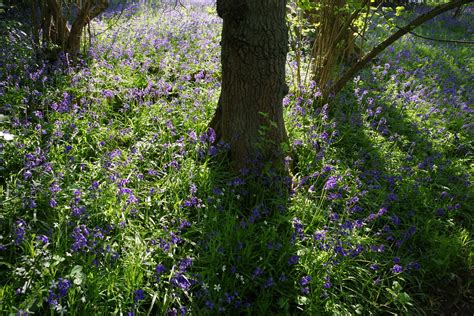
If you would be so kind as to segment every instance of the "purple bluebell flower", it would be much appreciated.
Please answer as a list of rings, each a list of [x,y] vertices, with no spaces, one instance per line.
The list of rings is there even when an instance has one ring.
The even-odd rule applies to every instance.
[[[301,278],[299,282],[301,286],[305,286],[309,284],[312,279],[312,277],[308,275],[309,276],[305,276]]]
[[[393,224],[398,226],[399,225],[401,224],[401,220],[397,215],[393,214],[391,216],[391,220]]]
[[[157,274],[160,275],[164,273],[164,271],[165,273],[167,269],[166,269],[165,265],[161,264],[159,264],[155,267],[157,268],[155,269]]]
[[[99,187],[99,182],[94,180],[92,183],[91,188],[93,190],[97,190]]]
[[[74,242],[72,246],[71,247],[71,251],[73,252],[77,252],[77,251],[86,249],[88,245],[88,242],[87,237],[88,237],[90,233],[88,228],[84,225],[81,225],[76,227],[73,231],[72,236],[74,238]]]
[[[397,274],[403,272],[403,267],[401,265],[395,264],[391,269],[392,272]]]
[[[335,213],[337,212],[334,212],[330,213],[329,217],[331,222],[333,222],[338,221],[340,217],[339,214]]]
[[[330,176],[326,182],[324,186],[325,191],[326,190],[330,190],[336,188],[339,178],[340,177],[334,176]]]
[[[214,143],[216,140],[216,134],[214,130],[215,129],[209,128],[207,134],[207,138],[210,144]]]
[[[145,294],[143,290],[144,289],[139,289],[135,291],[134,292],[134,299],[135,303],[136,303],[144,299],[145,298]]]
[[[333,167],[329,166],[330,165],[326,165],[322,167],[322,172],[327,173],[331,171],[332,169],[333,171]]]
[[[191,223],[189,221],[185,220],[181,220],[180,223],[180,229],[188,228],[191,227]]]
[[[58,293],[60,297],[64,297],[66,296],[71,285],[71,283],[68,279],[64,279],[60,278],[59,277],[57,287]]]
[[[61,299],[67,296],[69,288],[71,287],[71,282],[67,279],[59,278],[50,288],[48,292],[47,302],[52,306],[57,306],[55,305],[59,304]]]
[[[114,92],[110,90],[103,90],[102,93],[103,96],[107,98],[113,98],[114,96]]]
[[[263,274],[263,270],[259,267],[257,267],[252,274],[252,277],[255,278]]]
[[[421,267],[421,265],[417,262],[410,262],[407,267],[408,270],[419,270]]]
[[[50,185],[50,189],[51,193],[55,194],[56,193],[60,192],[61,190],[60,186],[55,182],[54,182]]]
[[[31,170],[26,170],[23,174],[24,180],[26,180],[31,179],[32,175],[32,174]]]
[[[297,263],[298,263],[299,259],[299,256],[295,255],[291,256],[288,260],[288,265],[293,265]]]
[[[47,236],[45,235],[38,235],[37,237],[36,235],[36,240],[42,242],[44,244],[48,244],[49,242],[49,240]]]
[[[213,194],[216,195],[223,195],[224,193],[222,189],[215,187],[213,190]]]
[[[271,277],[267,279],[266,279],[263,285],[264,288],[268,288],[273,286],[274,285],[275,285],[274,281],[272,277]]]
[[[51,198],[49,202],[49,206],[52,208],[56,208],[58,204],[57,205],[57,201],[53,198]]]
[[[183,290],[188,291],[191,286],[191,281],[185,277],[182,273],[179,273],[177,274],[171,278],[171,284],[176,287],[180,288]]]
[[[292,239],[294,240],[296,236],[299,236],[301,240],[303,240],[305,239],[304,232],[304,227],[300,219],[296,218],[293,218],[293,226],[295,230],[295,232],[293,235]]]
[[[214,303],[212,301],[208,300],[205,302],[205,304],[206,308],[211,309],[215,308],[214,307]]]
[[[28,207],[31,209],[35,209],[37,206],[35,199],[31,198],[30,197]]]
[[[23,219],[18,219],[15,223],[15,239],[14,244],[17,245],[21,244],[25,239],[25,235],[28,228],[27,224],[26,223]]]
[[[444,209],[442,208],[437,208],[436,211],[436,216],[441,217],[442,217],[446,214]]]
[[[183,259],[179,262],[179,266],[180,272],[185,272],[189,266],[190,267],[192,264],[192,259],[188,257],[188,258]]]
[[[324,282],[323,287],[327,289],[332,287],[332,283],[329,276],[326,276],[325,279],[325,284]]]
[[[234,297],[230,294],[226,292],[224,294],[226,302],[226,303],[230,304],[232,301]]]
[[[382,216],[383,215],[388,211],[387,208],[384,207],[380,209],[377,214],[378,216]]]
[[[127,199],[127,204],[136,204],[138,203],[138,199],[132,194],[134,193],[130,193]]]

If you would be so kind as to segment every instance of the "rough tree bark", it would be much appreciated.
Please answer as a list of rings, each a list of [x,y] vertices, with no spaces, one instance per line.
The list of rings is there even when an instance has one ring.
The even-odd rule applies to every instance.
[[[283,159],[281,151],[281,144],[287,142],[287,136],[284,124],[282,100],[288,90],[285,80],[285,65],[288,48],[288,36],[285,18],[286,14],[286,0],[217,0],[217,11],[223,22],[221,49],[222,77],[222,88],[218,106],[210,125],[216,132],[218,138],[230,144],[232,165],[237,169],[249,166],[257,161],[271,161],[275,167],[281,167]]]

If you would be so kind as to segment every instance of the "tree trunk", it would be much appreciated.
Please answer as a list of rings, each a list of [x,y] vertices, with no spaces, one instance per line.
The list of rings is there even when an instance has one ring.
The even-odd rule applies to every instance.
[[[66,50],[73,55],[79,54],[82,34],[85,27],[90,21],[96,17],[105,10],[108,6],[108,0],[90,0],[84,2],[83,5],[78,8],[78,13],[71,27],[66,47],[65,46]]]
[[[257,162],[272,162],[274,166],[278,167],[282,166],[283,157],[280,148],[282,143],[287,143],[287,136],[284,124],[282,100],[288,90],[285,81],[285,66],[288,49],[288,37],[285,17],[286,13],[286,0],[217,0],[217,13],[223,20],[221,59],[222,67],[222,88],[218,107],[210,124],[217,134],[218,138],[230,144],[232,164],[237,169],[253,165]]]
[[[36,48],[40,46],[39,36],[40,24],[38,16],[38,5],[36,0],[32,0],[31,3],[31,9],[32,29],[32,36],[34,47]]]
[[[84,28],[89,22],[105,10],[108,6],[108,0],[88,0],[78,1],[75,4],[69,3],[64,4],[61,0],[41,0],[41,24],[43,40],[44,43],[52,43],[56,45],[62,50],[74,56],[78,54],[80,50],[81,39]],[[68,22],[64,14],[65,5],[75,5],[77,8],[77,14],[70,28]],[[32,0],[34,4],[36,0]]]
[[[67,21],[63,14],[62,9],[61,3],[56,0],[48,0],[47,2],[49,9],[52,14],[52,17],[54,22],[53,26],[55,31],[51,37],[54,43],[62,48],[66,46],[65,45],[69,36],[69,29],[67,26]]]
[[[51,41],[50,33],[52,16],[51,11],[48,4],[43,1],[40,1],[41,20],[42,40],[43,38],[42,44],[45,45]]]
[[[320,1],[320,8],[317,12],[318,17],[317,19],[320,23],[318,30],[318,34],[312,51],[313,63],[313,79],[321,89],[324,89],[330,80],[335,67],[340,63],[342,52],[342,44],[346,36],[339,35],[342,32],[349,33],[347,28],[343,29],[346,14],[343,10],[345,3],[343,0],[329,0],[327,1]]]
[[[318,2],[319,6],[318,10],[313,10],[308,13],[314,25],[319,24],[316,39],[312,51],[313,60],[312,65],[313,79],[318,85],[323,92],[327,89],[339,65],[343,63],[351,64],[357,61],[361,57],[362,52],[355,42],[354,32],[352,24],[357,18],[364,7],[368,4],[368,0],[361,0],[359,7],[349,14],[347,3],[343,0],[323,0]]]

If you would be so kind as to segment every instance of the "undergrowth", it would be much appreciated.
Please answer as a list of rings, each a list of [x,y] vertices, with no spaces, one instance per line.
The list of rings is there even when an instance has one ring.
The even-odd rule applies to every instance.
[[[1,160],[0,313],[5,314],[187,314],[201,315],[218,314],[424,314],[472,307],[473,228],[471,179],[472,173],[472,57],[465,47],[404,37],[359,75],[335,101],[321,107],[314,108],[315,86],[292,92],[284,99],[286,122],[294,155],[286,159],[294,165],[293,178],[284,178],[267,171],[244,170],[237,176],[228,171],[226,144],[215,142],[215,134],[206,127],[216,105],[220,88],[219,57],[220,20],[206,7],[167,10],[133,6],[125,21],[108,29],[108,16],[95,26],[102,31],[82,63],[72,63],[65,55],[55,64],[37,62],[15,26],[6,29],[0,54]],[[472,26],[472,7],[460,19],[452,21],[454,35]],[[436,20],[429,27],[441,29],[443,24]]]

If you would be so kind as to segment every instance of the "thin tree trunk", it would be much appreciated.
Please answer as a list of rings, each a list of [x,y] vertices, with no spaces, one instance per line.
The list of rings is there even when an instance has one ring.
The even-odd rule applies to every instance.
[[[367,5],[368,0],[362,0],[359,8],[353,11],[351,15],[348,14],[345,1],[341,0],[323,0],[319,2],[318,9],[306,12],[312,24],[317,25],[317,35],[312,50],[312,67],[313,79],[323,91],[327,88],[334,75],[337,66],[343,62],[352,63],[360,57],[360,50],[355,43],[353,32],[351,25],[358,17],[363,8]]]
[[[55,33],[52,39],[54,43],[64,49],[68,36],[69,38],[69,30],[67,26],[67,22],[62,12],[62,8],[60,3],[58,3],[58,0],[48,0],[48,7],[52,14],[55,29]]]
[[[40,42],[39,41],[39,37],[40,23],[38,17],[38,9],[37,2],[36,0],[32,0],[31,3],[31,9],[32,27],[33,43],[35,47],[39,47]]]
[[[44,1],[40,1],[41,13],[41,21],[42,39],[42,43],[43,45],[51,41],[51,36],[50,38],[51,32],[51,17],[52,19],[50,8],[49,10],[49,5]]]
[[[78,10],[77,15],[72,23],[71,28],[67,27],[67,21],[63,11],[64,9],[63,4],[61,0],[41,0],[41,25],[43,36],[43,42],[48,43],[50,42],[60,47],[60,49],[73,55],[77,55],[80,51],[82,33],[86,25],[106,9],[109,4],[109,0],[91,0],[77,1]],[[34,6],[37,0],[32,0]],[[34,33],[32,37],[37,37]],[[33,21],[35,19],[33,14]]]
[[[221,61],[222,65],[222,87],[219,105],[210,126],[216,130],[221,139],[230,144],[233,167],[238,169],[253,164],[258,160],[263,162],[272,161],[276,167],[282,162],[282,156],[279,145],[288,141],[284,124],[282,100],[288,89],[285,83],[285,65],[288,48],[288,36],[285,18],[286,12],[286,0],[217,0],[217,12],[223,20]]]

